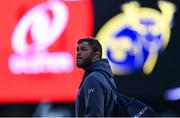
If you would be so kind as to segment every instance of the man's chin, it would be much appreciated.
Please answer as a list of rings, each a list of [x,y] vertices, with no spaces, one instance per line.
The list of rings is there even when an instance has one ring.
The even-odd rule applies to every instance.
[[[83,69],[84,69],[86,68],[87,67],[81,64],[76,64],[77,67]]]
[[[79,68],[82,68],[82,65],[77,63],[76,62],[76,66]]]

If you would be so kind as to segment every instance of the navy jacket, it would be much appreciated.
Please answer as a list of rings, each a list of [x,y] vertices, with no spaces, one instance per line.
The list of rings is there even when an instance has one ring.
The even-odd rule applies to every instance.
[[[91,65],[86,71],[82,82],[80,86],[76,100],[76,116],[79,117],[112,117],[113,115],[114,104],[115,106],[117,96],[115,94],[112,90],[108,82],[103,74],[99,72],[94,71],[90,72],[93,69],[100,69],[106,72],[108,75],[113,77],[113,76],[109,63],[107,59],[101,59]],[[114,85],[116,85],[115,84],[112,78],[111,80]]]

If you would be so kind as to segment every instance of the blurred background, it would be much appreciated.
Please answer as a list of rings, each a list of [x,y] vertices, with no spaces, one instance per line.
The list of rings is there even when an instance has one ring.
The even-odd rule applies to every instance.
[[[24,0],[7,0],[5,1],[0,1],[0,55],[1,59],[0,64],[0,116],[17,117],[23,116],[24,117],[58,117],[74,116],[76,96],[83,72],[75,66],[75,59],[76,43],[79,38],[88,36],[95,37],[102,43],[103,49],[103,56],[109,59],[112,69],[114,73],[117,86],[120,92],[126,95],[134,97],[153,107],[159,116],[169,117],[175,117],[180,116],[180,75],[179,77],[180,56],[178,52],[180,49],[179,33],[180,27],[180,12],[178,8],[180,5],[180,0],[166,0],[162,1],[156,0]]]

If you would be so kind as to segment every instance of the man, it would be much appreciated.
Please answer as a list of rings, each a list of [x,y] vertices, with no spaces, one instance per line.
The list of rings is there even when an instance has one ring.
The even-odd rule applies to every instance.
[[[102,59],[102,47],[100,43],[96,39],[92,38],[82,38],[77,42],[76,57],[76,66],[79,68],[83,69],[85,72],[80,86],[79,89],[76,102],[76,116],[79,117],[110,117],[114,116],[114,106],[116,102],[116,96],[114,92],[112,90],[109,84],[105,75],[98,71],[91,71],[96,69],[104,71],[109,77],[108,77],[112,82],[115,86],[114,80],[109,78],[113,76],[109,63],[107,59]]]

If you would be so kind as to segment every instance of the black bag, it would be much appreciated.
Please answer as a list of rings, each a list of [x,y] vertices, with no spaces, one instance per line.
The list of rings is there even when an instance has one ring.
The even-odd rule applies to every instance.
[[[133,117],[150,117],[155,116],[155,113],[153,109],[144,103],[139,100],[135,99],[136,98],[126,96],[119,93],[117,89],[115,87],[110,80],[111,77],[107,74],[106,73],[105,71],[98,69],[94,70],[92,71],[94,71],[102,73],[105,77],[106,76],[108,82],[115,93],[116,93],[117,97],[117,103],[115,107],[115,116]]]

